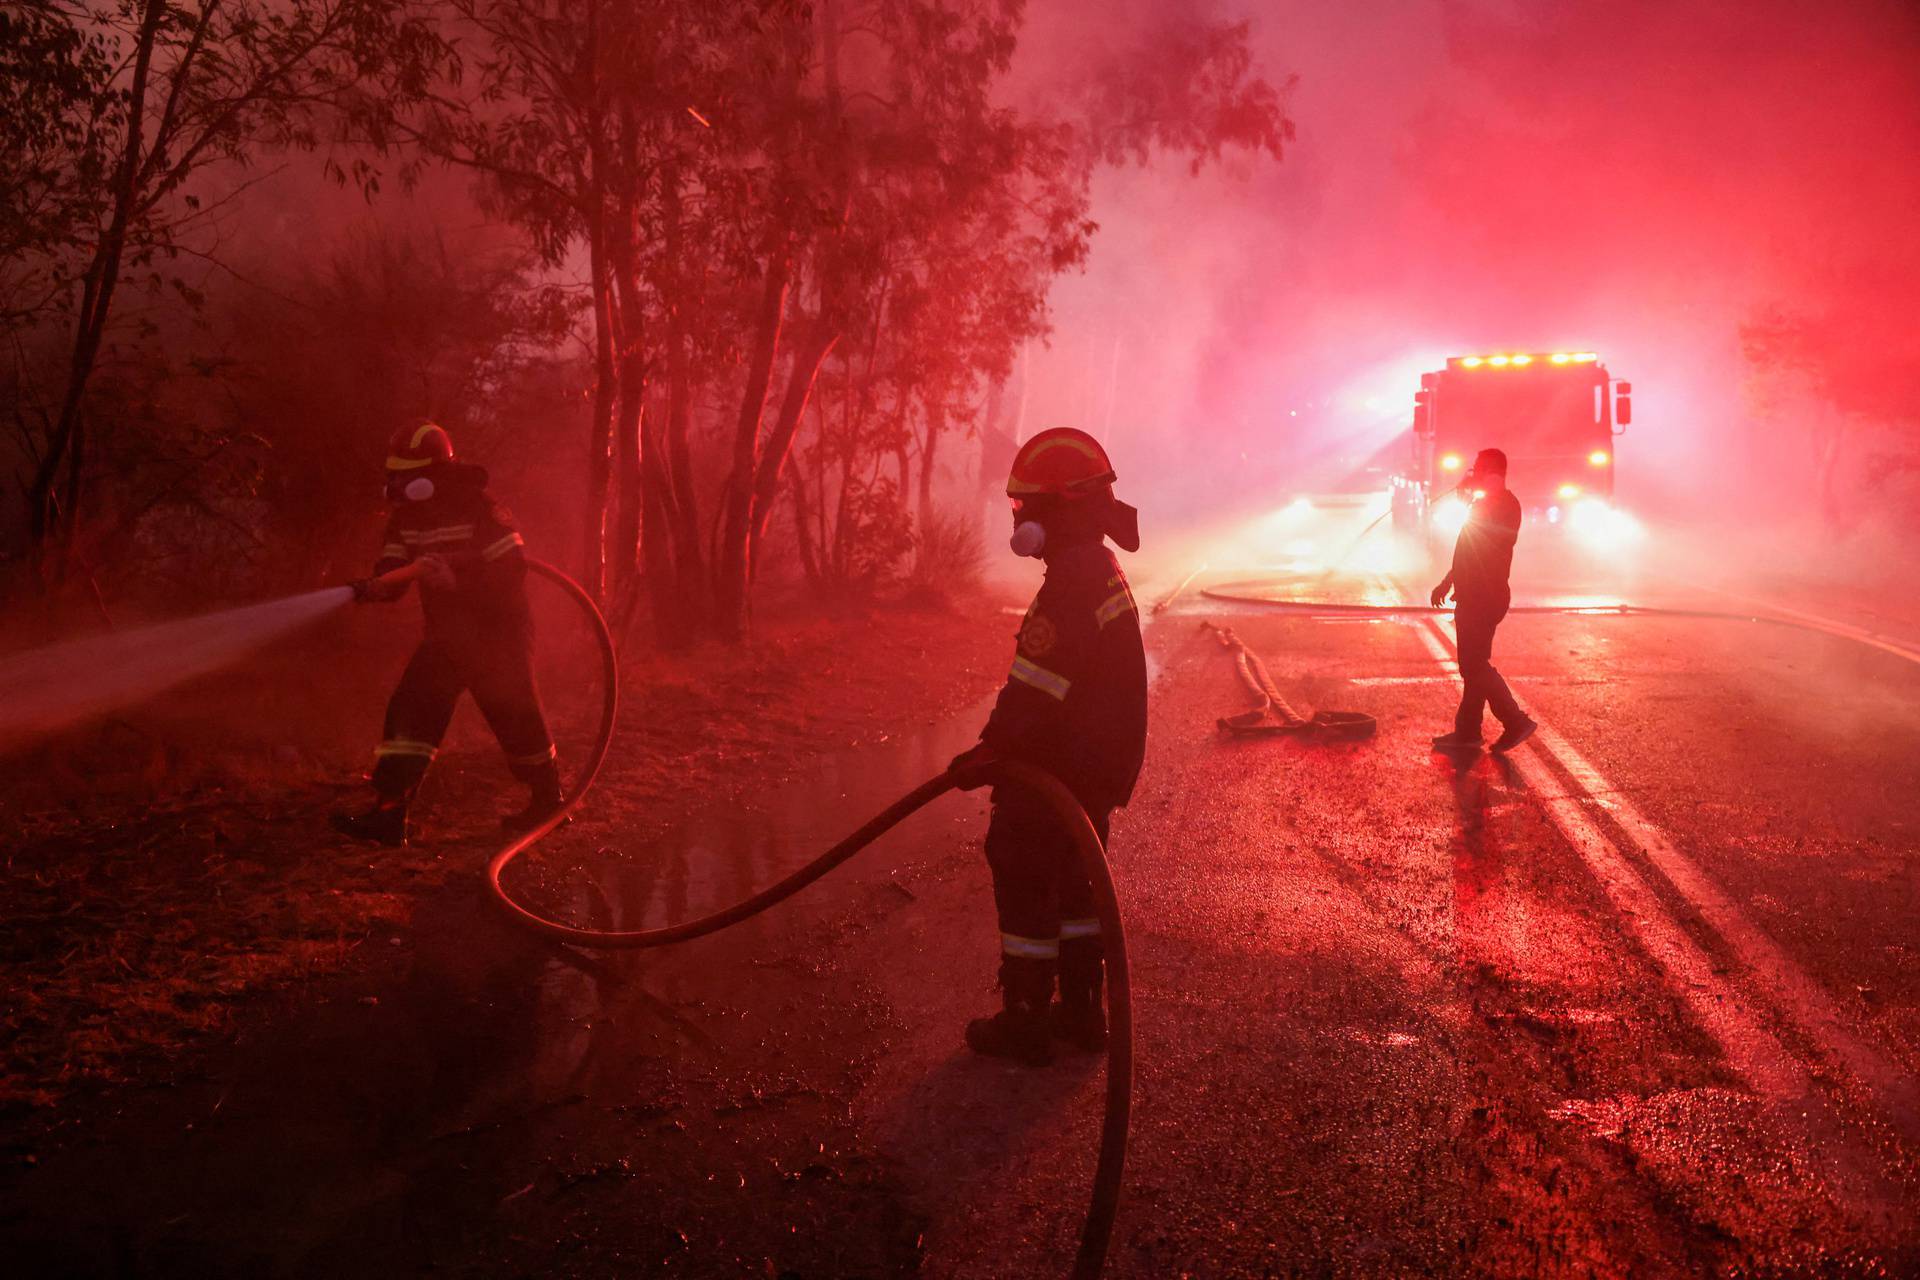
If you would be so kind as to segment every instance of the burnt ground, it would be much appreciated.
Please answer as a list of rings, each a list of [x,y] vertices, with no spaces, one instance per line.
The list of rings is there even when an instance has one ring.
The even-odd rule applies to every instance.
[[[5,1009],[6,1240],[51,1273],[298,1273],[419,1266],[544,1269],[552,1240],[514,1225],[517,1212],[561,1213],[567,1238],[590,1250],[599,1195],[677,1202],[646,1234],[596,1256],[605,1262],[686,1256],[692,1239],[737,1238],[740,1256],[776,1256],[786,1229],[734,1230],[738,1198],[747,1189],[809,1222],[845,1221],[850,1250],[889,1269],[915,1251],[918,1230],[874,1161],[826,1142],[863,1067],[804,1033],[770,1046],[745,1012],[683,1044],[687,1019],[633,986],[632,963],[599,964],[531,943],[501,925],[480,889],[495,818],[516,796],[478,719],[465,709],[422,798],[423,831],[407,850],[345,845],[324,825],[328,809],[355,805],[389,678],[405,657],[407,627],[360,610],[230,672],[10,761],[3,907],[10,993]],[[572,853],[601,852],[608,831],[641,848],[818,770],[819,762],[949,720],[1000,682],[1013,620],[997,621],[1003,602],[984,598],[953,607],[852,609],[824,619],[776,618],[744,649],[648,656],[625,664],[621,730],[588,816],[569,834]],[[620,1056],[620,1098],[590,1103],[578,1062],[554,1099],[535,1076],[559,1065],[529,1031],[559,973],[634,1002],[627,1026],[643,1042]],[[563,615],[543,619],[545,681],[563,750],[590,735],[598,700],[583,636]],[[366,1170],[389,1161],[516,1169],[503,1187],[463,1174],[426,1197]],[[531,1163],[514,1115],[521,1091],[554,1147]],[[869,996],[852,991],[842,1016],[867,1024],[882,1016]],[[821,1116],[789,1142],[771,1117]],[[567,881],[565,850],[540,871]]]
[[[1293,619],[1192,593],[1153,622],[1154,702],[1149,768],[1112,841],[1134,961],[1138,1059],[1134,1140],[1111,1275],[1866,1276],[1920,1274],[1920,999],[1919,668],[1896,657],[1811,633],[1670,618],[1516,617],[1501,631],[1500,663],[1547,732],[1509,761],[1431,755],[1455,689],[1444,625]],[[944,800],[801,898],[732,931],[660,953],[586,958],[532,944],[498,926],[476,883],[490,759],[481,748],[440,782],[441,829],[408,858],[364,866],[310,829],[333,793],[316,783],[246,800],[202,795],[182,830],[226,820],[255,855],[179,878],[257,903],[265,956],[285,955],[315,898],[382,893],[314,969],[262,982],[199,1034],[60,1074],[58,1053],[15,1049],[18,1079],[51,1095],[16,1099],[0,1244],[46,1273],[1045,1276],[1067,1268],[1091,1171],[1102,1072],[1087,1058],[1030,1073],[969,1057],[958,1026],[991,1004],[993,950],[978,797]],[[523,890],[573,918],[634,927],[709,910],[787,870],[942,764],[978,727],[978,706],[940,720],[998,682],[1009,629],[985,607],[954,617],[840,619],[751,662],[636,673],[665,699],[634,719],[604,796],[535,859]],[[1222,740],[1214,718],[1247,705],[1226,653],[1203,623],[1233,626],[1296,705],[1370,711],[1380,733],[1362,744]],[[203,952],[236,917],[203,914],[173,947],[125,906],[16,971],[112,973]],[[102,854],[90,904],[138,864],[93,815],[77,815],[27,844],[49,877],[81,846]],[[1377,599],[1409,584],[1365,578],[1317,587]],[[21,1043],[77,1043],[82,1019]]]

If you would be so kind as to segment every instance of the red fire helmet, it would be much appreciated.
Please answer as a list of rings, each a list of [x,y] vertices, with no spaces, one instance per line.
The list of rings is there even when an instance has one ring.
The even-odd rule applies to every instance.
[[[454,455],[450,437],[443,428],[431,421],[404,428],[396,432],[391,441],[386,466],[388,472],[401,472],[426,468],[436,463],[453,461]]]
[[[1113,483],[1117,476],[1104,449],[1090,434],[1073,428],[1054,428],[1040,432],[1020,446],[1012,464],[1006,491],[1010,497],[1023,498],[1044,494],[1070,498],[1092,494]]]

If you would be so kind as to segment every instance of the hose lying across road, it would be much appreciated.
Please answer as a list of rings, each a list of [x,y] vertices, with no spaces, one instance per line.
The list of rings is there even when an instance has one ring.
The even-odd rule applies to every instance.
[[[1072,835],[1094,895],[1106,949],[1109,1026],[1106,1105],[1092,1195],[1072,1275],[1077,1280],[1092,1280],[1101,1273],[1119,1201],[1130,1121],[1132,1058],[1130,985],[1122,917],[1103,846],[1085,811],[1059,779],[1033,766],[1014,761],[998,761],[927,780],[800,869],[750,897],[709,915],[655,929],[610,931],[582,928],[544,917],[515,901],[501,883],[507,866],[567,820],[590,789],[607,756],[613,736],[618,704],[617,656],[611,632],[592,598],[573,580],[550,564],[528,559],[530,572],[555,584],[581,609],[598,639],[603,687],[601,722],[592,747],[574,779],[566,806],[540,825],[512,839],[491,858],[487,873],[492,895],[514,924],[549,940],[595,950],[629,950],[665,946],[714,933],[753,917],[825,876],[917,810],[951,790],[991,783],[1023,787],[1049,804]]]
[[[1510,607],[1508,615],[1544,614],[1607,617],[1656,617],[1746,622],[1772,625],[1846,639],[1920,664],[1920,645],[1868,630],[1799,613],[1758,611],[1746,612],[1621,604],[1607,605],[1526,605]],[[1246,582],[1205,589],[1200,593],[1206,598],[1320,619],[1342,618],[1451,615],[1454,611],[1451,606],[1353,604],[1308,600],[1285,600],[1254,593],[1262,583]]]

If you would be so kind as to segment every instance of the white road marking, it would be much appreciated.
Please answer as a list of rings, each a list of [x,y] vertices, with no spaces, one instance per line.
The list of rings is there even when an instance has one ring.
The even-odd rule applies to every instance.
[[[1720,596],[1755,608],[1757,616],[1773,615],[1798,622],[1830,635],[1855,641],[1914,662],[1920,662],[1920,646],[1909,640],[1830,619],[1765,600],[1742,595],[1728,590],[1673,578],[1682,586]]]
[[[1510,757],[1561,832],[1584,857],[1605,891],[1629,917],[1650,953],[1691,991],[1713,992],[1713,1005],[1702,1011],[1700,999],[1688,1001],[1743,1075],[1759,1088],[1767,1078],[1773,1087],[1805,1092],[1807,1076],[1726,981],[1714,973],[1712,961],[1676,923],[1621,852],[1589,818],[1585,805],[1602,809],[1728,947],[1746,975],[1772,1008],[1815,1048],[1847,1070],[1909,1134],[1920,1133],[1920,1094],[1914,1078],[1856,1035],[1832,997],[1784,953],[1693,860],[1688,857],[1573,745],[1537,715],[1536,746],[1563,769],[1580,793],[1569,797],[1539,759],[1525,751]],[[1423,641],[1438,660],[1455,665],[1450,638],[1434,618],[1418,629]]]
[[[1434,675],[1363,677],[1345,678],[1344,683],[1358,687],[1439,684],[1457,684],[1454,675],[1444,674]],[[1509,678],[1509,684],[1537,683],[1537,679],[1529,677]]]
[[[1565,795],[1539,758],[1525,750],[1509,756],[1551,821],[1582,859],[1629,929],[1670,980],[1669,985],[1688,1007],[1697,1022],[1719,1045],[1730,1067],[1759,1094],[1775,1099],[1803,1098],[1809,1089],[1808,1078],[1735,989],[1715,972],[1713,962],[1670,914],[1620,850],[1585,812],[1583,799]],[[1435,659],[1457,669],[1451,639],[1431,617],[1413,627]]]
[[[1543,724],[1537,735],[1540,742],[1599,807],[1604,809],[1725,943],[1765,996],[1809,1041],[1842,1063],[1909,1131],[1920,1132],[1920,1096],[1916,1095],[1915,1080],[1854,1034],[1833,998],[1781,950],[1696,863],[1673,845],[1664,832],[1641,815],[1630,799],[1607,781],[1591,763],[1554,730]]]

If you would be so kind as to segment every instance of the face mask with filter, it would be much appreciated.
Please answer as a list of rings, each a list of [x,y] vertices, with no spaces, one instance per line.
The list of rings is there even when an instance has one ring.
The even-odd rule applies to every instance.
[[[389,502],[398,503],[403,501],[416,503],[430,500],[437,491],[433,479],[425,475],[416,475],[402,482],[398,477],[392,477],[387,481],[386,492]]]

